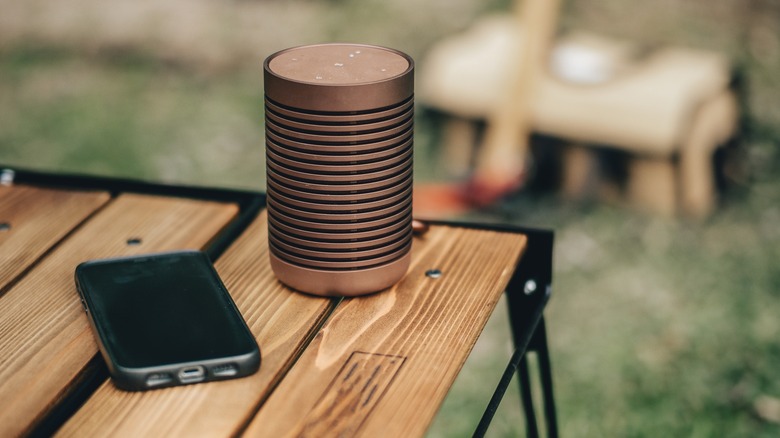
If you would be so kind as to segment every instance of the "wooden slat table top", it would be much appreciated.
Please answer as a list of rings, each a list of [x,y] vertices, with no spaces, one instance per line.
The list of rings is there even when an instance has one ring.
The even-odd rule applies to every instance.
[[[404,279],[388,291],[367,297],[344,300],[252,422],[248,430],[250,436],[295,436],[318,437],[330,434],[336,436],[419,436],[425,432],[508,283],[526,240],[524,235],[440,226],[433,226],[423,239],[414,240],[412,266]],[[425,271],[436,268],[442,272],[441,278],[428,278]]]
[[[64,190],[57,190],[20,186],[12,187],[0,186],[0,223],[3,227],[0,231],[0,292],[20,274],[31,266],[43,254],[84,220],[108,201],[109,195],[105,192],[88,192]]]
[[[52,405],[65,394],[98,350],[80,302],[73,278],[74,269],[80,262],[91,259],[183,248],[201,248],[235,215],[237,208],[233,205],[129,194],[119,196],[59,245],[0,298],[0,425],[0,436],[14,436],[25,432],[44,416]],[[141,238],[141,244],[133,246],[127,244],[128,238]]]
[[[297,354],[304,348],[304,344],[333,306],[333,300],[291,292],[274,279],[268,261],[266,217],[263,213],[243,234],[244,235],[214,264],[261,348],[262,361],[260,371],[249,377],[221,382],[134,393],[120,390],[109,382],[104,383],[79,411],[60,431],[61,436],[230,436],[238,432],[251,417],[273,387],[279,382]]]
[[[243,433],[250,436],[284,436],[363,435],[420,436],[426,430],[514,272],[527,242],[523,234],[437,225],[414,240],[412,266],[404,279],[391,289],[370,296],[340,300],[315,297],[291,291],[275,279],[268,262],[266,213],[262,211],[218,260],[215,265],[261,347],[261,371],[247,378],[135,393],[118,390],[106,379],[57,432],[63,436],[229,436]],[[72,280],[76,264],[89,259],[173,249],[204,247],[238,215],[236,204],[127,193],[109,199],[106,193],[95,192],[92,207],[72,216],[68,225],[48,239],[48,247],[34,254],[0,298],[0,436],[24,435],[45,419],[67,394],[74,391],[98,351]],[[18,185],[0,191],[0,214],[8,193],[30,191],[29,187]],[[440,278],[430,278],[424,273],[431,268],[443,271]],[[130,238],[141,238],[141,245],[127,245]]]

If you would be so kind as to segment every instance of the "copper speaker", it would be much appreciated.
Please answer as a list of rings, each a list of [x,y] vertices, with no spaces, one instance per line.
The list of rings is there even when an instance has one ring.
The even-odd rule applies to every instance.
[[[413,82],[414,63],[410,57],[400,52],[382,47],[351,44],[323,44],[292,48],[272,54],[264,62],[267,177],[270,258],[272,269],[280,281],[302,292],[330,296],[353,296],[371,293],[390,287],[403,277],[409,267],[412,238]]]

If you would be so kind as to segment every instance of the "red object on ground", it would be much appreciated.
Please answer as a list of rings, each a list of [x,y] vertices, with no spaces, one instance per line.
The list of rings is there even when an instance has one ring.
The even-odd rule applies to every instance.
[[[504,181],[502,185],[491,184],[474,177],[465,183],[434,183],[415,186],[413,190],[413,216],[425,219],[433,219],[444,218],[462,215],[474,210],[487,207],[494,204],[510,194],[515,192],[521,188],[525,180],[522,174],[511,180]]]

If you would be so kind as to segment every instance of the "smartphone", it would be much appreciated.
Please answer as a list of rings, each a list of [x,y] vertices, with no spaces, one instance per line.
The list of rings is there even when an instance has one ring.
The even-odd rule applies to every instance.
[[[77,267],[75,273],[76,284],[99,346],[116,386],[126,390],[142,390],[247,376],[257,371],[260,365],[260,350],[254,338],[206,254],[199,251],[179,251],[164,253],[84,262]]]

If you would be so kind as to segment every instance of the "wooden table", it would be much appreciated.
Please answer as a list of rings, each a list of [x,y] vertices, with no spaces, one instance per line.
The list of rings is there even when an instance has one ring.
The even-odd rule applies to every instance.
[[[259,193],[165,186],[128,181],[4,171],[0,188],[0,436],[56,433],[62,436],[228,436],[242,433],[251,436],[418,436],[424,434],[501,295],[508,289],[518,352],[508,368],[509,378],[519,364],[527,347],[539,342],[538,323],[549,294],[552,233],[505,228],[481,229],[469,225],[436,223],[414,240],[412,264],[406,277],[392,289],[366,297],[347,299],[320,298],[291,291],[276,280],[269,267],[265,197]],[[187,248],[206,249],[262,349],[261,371],[247,378],[143,392],[124,392],[111,384],[72,280],[75,266],[84,260]],[[425,275],[431,269],[441,270],[441,277]]]

